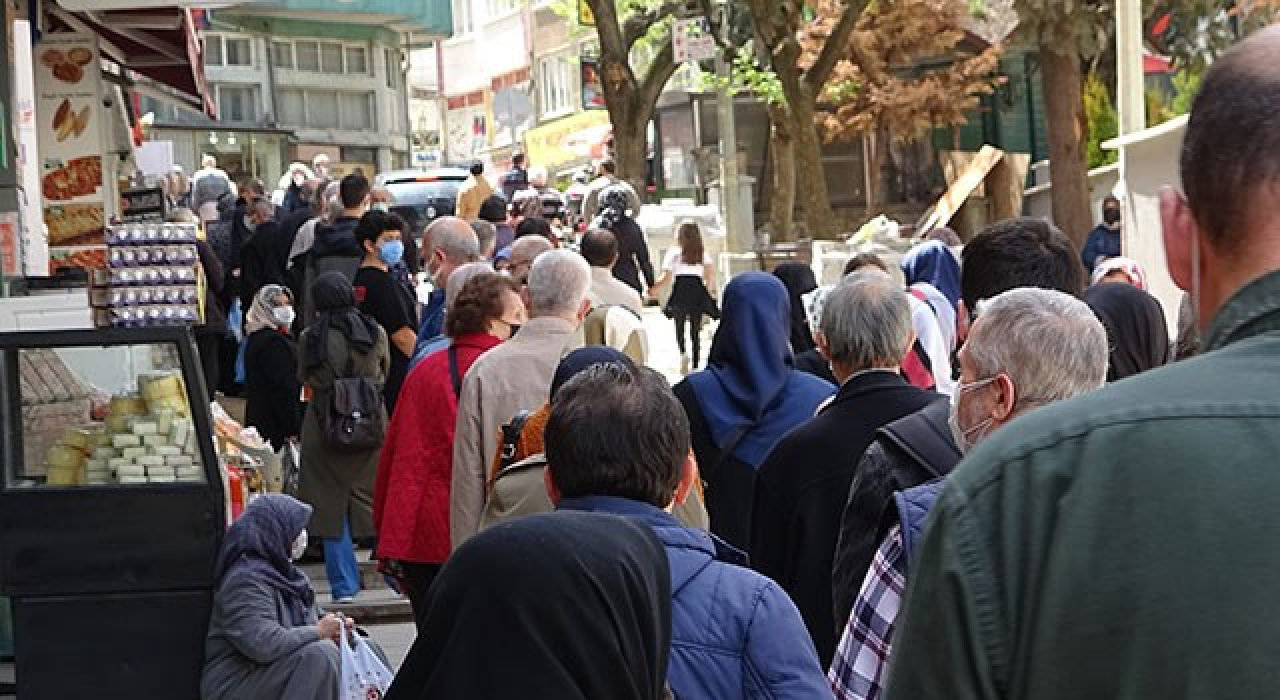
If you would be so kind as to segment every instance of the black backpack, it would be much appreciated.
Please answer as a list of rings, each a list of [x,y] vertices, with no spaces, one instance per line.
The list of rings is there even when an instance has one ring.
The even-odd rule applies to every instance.
[[[340,375],[335,371],[335,378],[327,405],[320,407],[318,414],[322,434],[328,446],[335,451],[349,453],[375,450],[383,445],[388,425],[387,412],[382,390],[371,378],[347,376],[354,372],[354,357],[348,357],[348,372]]]

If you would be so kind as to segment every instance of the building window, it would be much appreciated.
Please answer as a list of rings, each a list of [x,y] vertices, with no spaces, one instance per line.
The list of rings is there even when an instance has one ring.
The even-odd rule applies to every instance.
[[[226,38],[224,41],[224,53],[227,66],[249,67],[254,65],[253,60],[252,44],[249,38]]]
[[[204,57],[206,66],[223,66],[223,46],[221,36],[205,34],[204,39]]]
[[[306,105],[304,92],[299,89],[279,89],[276,94],[279,123],[293,125],[306,125]]]
[[[374,97],[372,93],[340,93],[340,124],[343,129],[374,130],[374,118],[373,101]]]
[[[287,69],[294,69],[294,64],[293,45],[288,42],[273,41],[271,45],[271,59],[274,66],[278,68]]]
[[[348,46],[345,50],[345,57],[346,63],[345,67],[346,73],[350,74],[367,75],[369,71],[368,68],[368,52],[366,48],[362,46]]]
[[[319,89],[282,89],[277,92],[277,102],[281,123],[291,126],[334,129],[338,128],[371,131],[377,128],[375,110],[375,94],[371,92],[350,92]]]
[[[473,30],[472,11],[472,0],[453,0],[453,23],[455,34],[460,36],[469,33]]]
[[[543,58],[539,60],[538,77],[539,94],[542,113],[544,117],[553,116],[573,111],[576,103],[575,97],[575,62],[567,53]]]
[[[386,66],[386,84],[388,88],[393,90],[398,89],[399,85],[401,65],[399,49],[386,49],[384,53]]]
[[[319,43],[312,41],[300,41],[295,43],[296,61],[296,67],[299,71],[314,72],[319,72],[320,68],[320,56]]]
[[[244,86],[220,85],[216,87],[219,119],[232,122],[249,123],[256,122],[259,116],[258,86]]]
[[[327,42],[320,45],[321,72],[328,74],[341,74],[344,72],[343,65],[343,45],[336,43],[331,43]]]
[[[488,15],[491,17],[499,17],[513,12],[519,7],[519,0],[487,0]]]

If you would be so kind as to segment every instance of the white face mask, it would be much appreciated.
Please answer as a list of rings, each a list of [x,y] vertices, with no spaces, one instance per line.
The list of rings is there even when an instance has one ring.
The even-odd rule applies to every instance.
[[[305,552],[308,544],[308,536],[307,532],[304,528],[292,544],[291,548],[290,557],[292,561],[297,561],[301,559]]]
[[[275,307],[272,311],[272,316],[279,326],[284,327],[291,327],[296,317],[296,311],[290,306]]]
[[[962,454],[966,454],[978,442],[985,437],[985,433],[994,419],[989,417],[978,425],[966,430],[960,425],[959,412],[960,398],[964,392],[985,386],[996,380],[994,377],[967,384],[959,384],[950,399],[949,427],[956,446]],[[971,441],[969,436],[975,433],[982,433],[982,437]]]
[[[387,212],[390,210],[389,204],[385,202],[374,202],[370,205],[370,209],[374,211]]]

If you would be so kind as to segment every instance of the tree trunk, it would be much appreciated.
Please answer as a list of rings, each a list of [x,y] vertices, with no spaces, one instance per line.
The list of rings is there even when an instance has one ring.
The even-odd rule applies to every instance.
[[[645,200],[648,147],[648,123],[651,112],[633,106],[619,111],[619,115],[611,116],[614,145],[614,158],[617,168],[617,176],[631,184],[644,201]]]
[[[1057,225],[1080,249],[1092,227],[1086,157],[1087,125],[1083,105],[1083,73],[1079,57],[1072,52],[1061,54],[1048,42],[1041,42],[1040,60],[1047,121],[1053,218]]]
[[[772,241],[791,241],[795,238],[793,225],[796,195],[796,173],[794,157],[794,142],[788,110],[782,105],[768,107],[771,128],[770,151],[772,177],[769,200],[770,210],[769,228]]]
[[[783,88],[791,118],[791,130],[794,136],[794,162],[796,170],[797,202],[801,208],[808,235],[813,238],[832,238],[837,230],[834,213],[831,207],[822,157],[822,146],[818,137],[813,98],[800,78],[798,67],[798,46],[794,50],[784,49],[773,61],[775,71]]]

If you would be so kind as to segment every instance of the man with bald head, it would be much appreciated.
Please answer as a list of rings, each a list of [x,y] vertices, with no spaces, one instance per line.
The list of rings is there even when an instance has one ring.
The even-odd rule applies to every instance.
[[[1174,282],[1190,294],[1202,323],[1205,354],[1030,413],[978,445],[950,476],[911,565],[910,582],[894,643],[888,687],[889,698],[1181,699],[1273,697],[1280,685],[1280,606],[1275,605],[1275,581],[1280,574],[1280,468],[1280,215],[1280,27],[1257,33],[1212,64],[1193,105],[1181,157],[1182,190],[1167,188],[1160,201],[1166,262]]]
[[[448,279],[455,269],[462,265],[479,260],[480,254],[478,239],[472,227],[463,219],[447,216],[436,219],[424,232],[424,246],[427,250],[426,269],[432,281],[433,288],[423,312],[415,357],[421,355],[425,345],[443,334],[445,307],[445,292]]]

